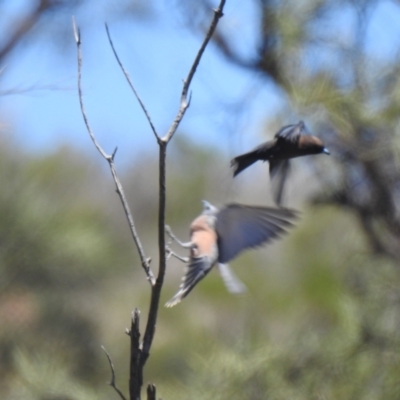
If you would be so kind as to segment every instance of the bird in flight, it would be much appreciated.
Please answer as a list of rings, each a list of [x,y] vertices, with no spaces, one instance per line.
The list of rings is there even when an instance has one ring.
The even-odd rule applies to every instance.
[[[282,128],[275,134],[274,139],[266,142],[260,145],[251,151],[233,158],[230,165],[234,168],[234,177],[258,160],[269,162],[269,168],[272,185],[273,197],[276,204],[280,206],[282,203],[284,184],[290,169],[289,159],[297,157],[322,153],[330,155],[328,150],[319,138],[305,134],[306,130],[305,123],[301,121],[294,125],[289,125]]]
[[[229,292],[240,293],[246,290],[245,286],[234,274],[230,269],[227,263],[245,249],[257,247],[279,237],[286,232],[286,229],[293,226],[291,220],[297,219],[297,213],[293,210],[282,208],[251,206],[236,204],[229,204],[220,210],[208,202],[203,200],[204,208],[202,214],[195,219],[190,226],[190,242],[184,243],[176,238],[170,228],[166,225],[166,233],[182,247],[190,249],[190,257],[182,257],[174,253],[171,249],[167,248],[167,252],[183,261],[188,263],[185,274],[182,280],[179,290],[171,300],[166,303],[166,307],[173,307],[186,297],[199,281],[207,275],[216,263]]]

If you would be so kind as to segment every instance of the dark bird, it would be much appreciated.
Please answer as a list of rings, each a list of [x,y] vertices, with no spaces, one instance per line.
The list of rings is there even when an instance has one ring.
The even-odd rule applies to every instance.
[[[220,210],[204,200],[204,209],[202,214],[193,221],[190,227],[190,242],[183,243],[175,237],[167,225],[166,231],[170,237],[183,247],[190,249],[190,257],[185,258],[177,255],[167,248],[168,253],[189,264],[188,265],[179,290],[171,300],[166,303],[166,307],[173,307],[189,294],[196,284],[207,275],[215,264],[217,264],[224,282],[230,292],[240,293],[246,290],[244,284],[235,276],[226,263],[233,259],[243,250],[259,246],[279,237],[286,232],[286,228],[294,226],[290,221],[297,217],[297,213],[292,210],[281,208],[250,206],[235,204],[230,204]]]
[[[307,131],[304,122],[300,121],[298,124],[285,126],[276,133],[273,140],[265,142],[249,152],[238,156],[232,159],[231,165],[234,169],[234,177],[258,160],[269,161],[269,168],[272,185],[273,197],[277,205],[281,205],[282,201],[284,184],[290,169],[289,159],[302,156],[324,153],[330,155],[329,151],[325,148],[321,140],[314,136],[303,134]]]

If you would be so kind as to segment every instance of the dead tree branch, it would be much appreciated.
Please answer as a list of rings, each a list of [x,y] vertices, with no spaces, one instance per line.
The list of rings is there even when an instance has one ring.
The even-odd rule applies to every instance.
[[[82,58],[81,51],[81,39],[79,30],[73,20],[73,26],[78,56],[78,91],[81,110],[87,130],[96,148],[109,164],[111,172],[127,218],[130,226],[132,235],[141,259],[142,265],[151,284],[151,298],[147,322],[142,344],[140,341],[139,318],[139,310],[135,309],[132,316],[131,329],[127,332],[131,339],[130,373],[129,392],[131,400],[140,400],[143,381],[143,370],[149,356],[155,332],[161,293],[166,269],[165,217],[166,201],[166,163],[167,145],[175,133],[190,104],[190,94],[188,100],[188,93],[191,82],[205,50],[216,28],[218,21],[223,15],[223,10],[226,0],[221,0],[218,8],[214,10],[214,15],[209,28],[186,78],[182,90],[180,108],[166,135],[162,138],[158,135],[148,112],[136,90],[114,47],[107,24],[106,29],[109,41],[115,57],[127,80],[147,119],[159,146],[159,195],[158,228],[159,266],[156,280],[150,269],[150,259],[146,258],[141,243],[137,234],[133,219],[114,165],[114,160],[116,149],[112,155],[106,154],[96,139],[89,124],[83,102],[81,83]],[[156,386],[150,383],[147,388],[147,399],[156,400]],[[113,377],[111,381],[115,384],[114,372],[112,367]]]
[[[140,399],[141,389],[143,382],[143,368],[141,365],[141,354],[142,352],[140,342],[140,312],[136,307],[132,315],[131,328],[129,332],[130,339],[131,343],[130,366],[130,374],[129,385],[130,399],[133,400]]]
[[[150,383],[147,387],[147,400],[156,400],[156,386],[154,384]]]
[[[128,221],[131,233],[140,257],[142,266],[150,283],[153,286],[155,282],[154,280],[154,276],[150,268],[151,259],[146,256],[135,226],[133,218],[122,186],[117,174],[114,162],[117,147],[111,155],[109,155],[105,152],[97,141],[88,121],[87,115],[84,107],[81,83],[82,58],[81,47],[81,38],[79,30],[76,25],[73,18],[73,26],[75,39],[77,47],[78,69],[78,91],[81,111],[88,132],[95,146],[104,159],[108,162],[116,186],[116,190],[119,196],[124,209],[125,214]]]

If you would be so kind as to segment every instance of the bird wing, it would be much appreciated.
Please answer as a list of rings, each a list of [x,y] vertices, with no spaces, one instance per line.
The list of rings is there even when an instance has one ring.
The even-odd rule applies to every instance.
[[[201,257],[191,257],[190,262],[186,269],[185,275],[183,276],[181,285],[178,292],[174,295],[175,296],[164,305],[167,307],[172,307],[179,303],[183,298],[187,296],[200,280],[204,278],[209,272],[212,269],[213,263],[208,256],[203,256]]]
[[[290,172],[290,164],[289,160],[269,160],[269,169],[271,180],[273,196],[274,201],[278,206],[282,206],[282,201],[285,181]]]
[[[298,141],[300,136],[303,132],[305,130],[305,126],[303,121],[301,121],[297,124],[293,125],[289,125],[282,128],[275,134],[275,138],[279,140],[281,140],[294,144]]]
[[[231,204],[217,213],[216,228],[218,239],[218,249],[219,253],[218,262],[223,263],[227,262],[232,259],[238,254],[245,249],[255,247],[268,242],[286,232],[286,228],[292,227],[291,219],[295,219],[297,215],[293,210],[278,208],[247,206],[236,204]]]
[[[218,269],[225,285],[227,289],[230,293],[237,294],[241,294],[246,292],[247,288],[243,282],[237,277],[231,269],[228,264],[226,264],[218,263]]]

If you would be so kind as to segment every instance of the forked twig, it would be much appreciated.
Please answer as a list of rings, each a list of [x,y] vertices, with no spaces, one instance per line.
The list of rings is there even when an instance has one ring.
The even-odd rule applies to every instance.
[[[145,271],[146,275],[152,286],[154,285],[155,279],[150,267],[150,263],[151,259],[146,257],[144,250],[139,237],[137,233],[133,218],[120,181],[118,177],[114,162],[114,158],[117,150],[117,147],[111,155],[108,155],[102,148],[98,142],[90,126],[84,106],[81,82],[82,59],[81,48],[81,38],[79,29],[76,25],[74,17],[73,20],[73,25],[74,35],[77,47],[78,69],[78,89],[81,112],[88,132],[95,146],[104,159],[108,162],[116,186],[116,190],[119,196],[127,218],[133,239],[135,243],[140,257],[142,266]]]
[[[122,400],[126,400],[125,396],[123,394],[120,390],[116,385],[115,373],[114,366],[113,364],[110,356],[103,345],[101,345],[101,347],[105,353],[107,357],[110,366],[111,372],[111,380],[109,383],[110,386],[114,388],[114,389],[118,394]]]

